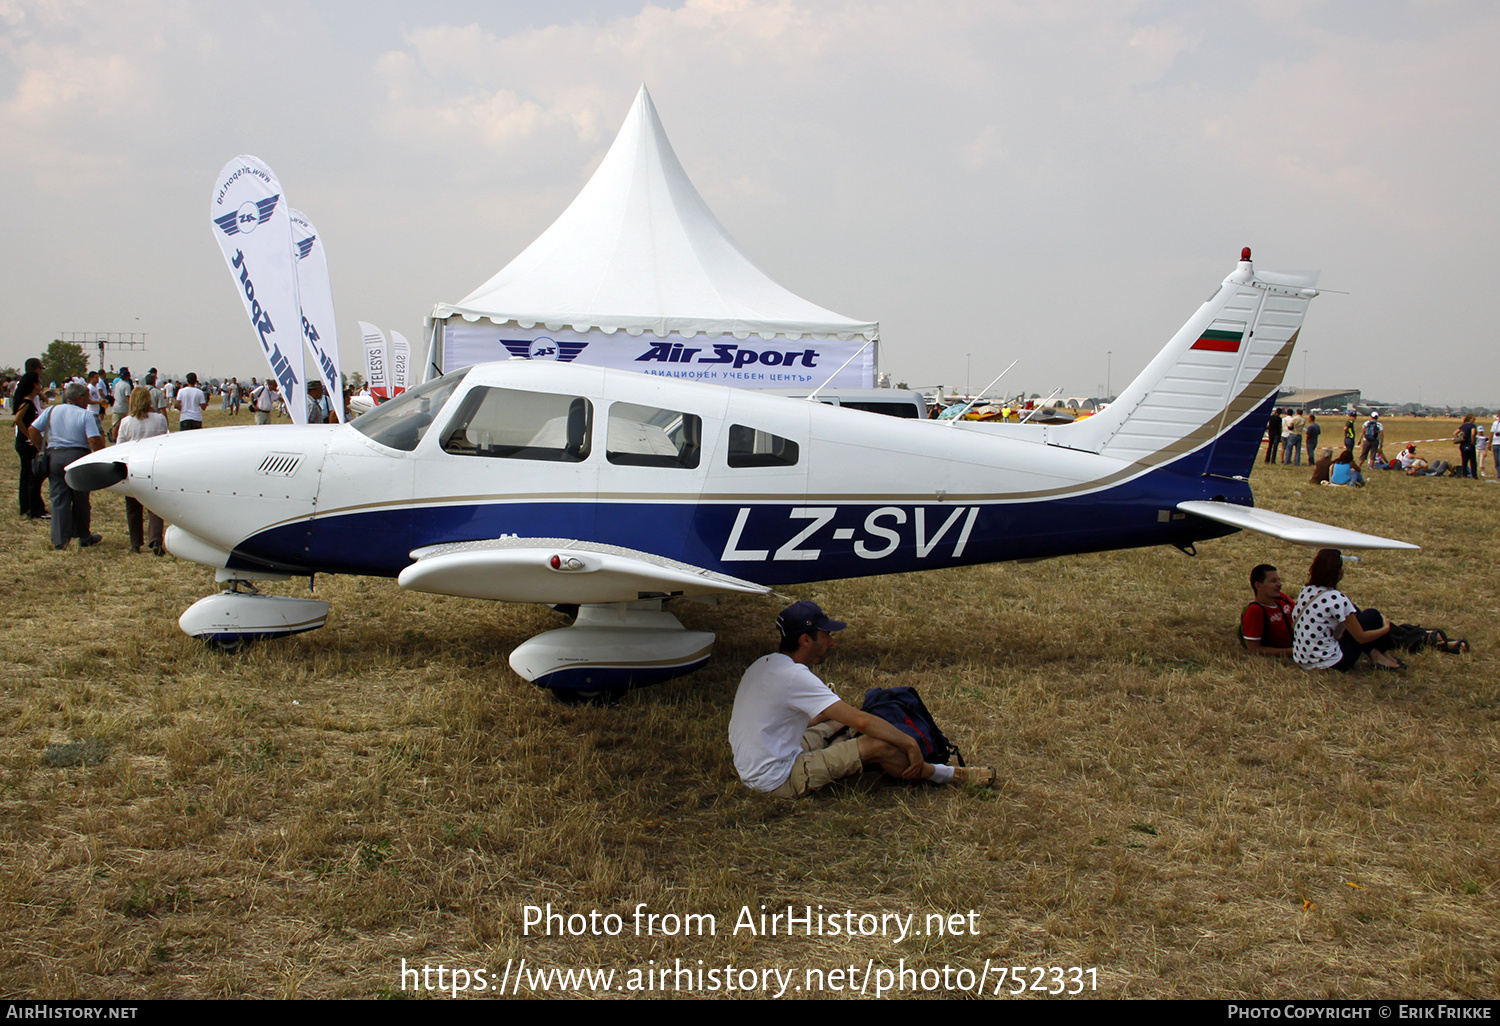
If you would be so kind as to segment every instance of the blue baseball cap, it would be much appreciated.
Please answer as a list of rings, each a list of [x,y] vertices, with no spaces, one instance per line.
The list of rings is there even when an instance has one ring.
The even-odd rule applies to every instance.
[[[816,603],[806,600],[797,602],[783,610],[777,617],[777,628],[783,637],[799,637],[804,634],[816,635],[816,631],[823,630],[831,633],[841,631],[847,627],[847,623],[829,618]]]

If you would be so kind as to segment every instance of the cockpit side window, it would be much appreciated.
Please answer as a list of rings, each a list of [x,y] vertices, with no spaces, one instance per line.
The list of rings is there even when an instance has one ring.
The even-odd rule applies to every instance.
[[[699,465],[702,435],[702,419],[696,415],[673,410],[616,402],[610,407],[608,425],[606,455],[609,462],[616,465],[693,469]]]
[[[481,386],[475,386],[462,400],[443,437],[442,447],[447,452],[458,455],[560,462],[580,462],[588,458],[591,448],[592,402],[582,397]]]
[[[748,468],[790,466],[797,465],[799,458],[799,448],[796,442],[761,430],[741,425],[732,425],[729,432],[728,465],[732,468]]]
[[[470,369],[463,367],[404,392],[395,398],[374,408],[350,422],[351,426],[379,444],[403,451],[413,451],[424,437],[427,430]]]

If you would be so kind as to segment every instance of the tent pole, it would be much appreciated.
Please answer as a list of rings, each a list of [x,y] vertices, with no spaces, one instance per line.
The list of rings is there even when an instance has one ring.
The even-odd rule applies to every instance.
[[[444,354],[444,348],[442,338],[446,321],[434,319],[428,331],[427,361],[423,381],[427,381],[442,375],[441,366]]]

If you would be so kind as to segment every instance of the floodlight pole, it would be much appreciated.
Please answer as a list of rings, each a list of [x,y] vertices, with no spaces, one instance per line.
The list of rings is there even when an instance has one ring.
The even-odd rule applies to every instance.
[[[145,350],[145,332],[63,332],[56,335],[57,340],[81,346],[92,345],[97,347],[99,355],[99,371],[102,375],[105,370],[105,349],[138,350]]]

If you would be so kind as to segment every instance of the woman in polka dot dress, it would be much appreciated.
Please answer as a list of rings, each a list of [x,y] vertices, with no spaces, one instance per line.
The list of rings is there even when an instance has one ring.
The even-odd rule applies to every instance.
[[[1404,668],[1404,664],[1387,653],[1393,644],[1389,636],[1391,624],[1377,609],[1359,610],[1337,587],[1343,575],[1343,560],[1338,549],[1320,549],[1312,563],[1307,584],[1301,591],[1293,611],[1294,629],[1293,659],[1305,670],[1334,668],[1347,673],[1367,651],[1377,668],[1393,670]]]

